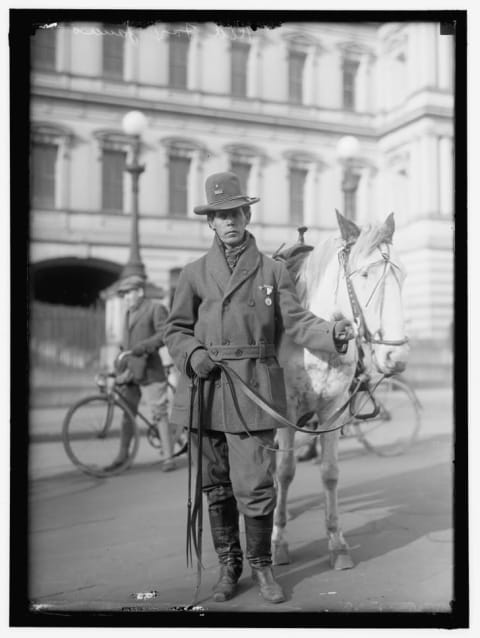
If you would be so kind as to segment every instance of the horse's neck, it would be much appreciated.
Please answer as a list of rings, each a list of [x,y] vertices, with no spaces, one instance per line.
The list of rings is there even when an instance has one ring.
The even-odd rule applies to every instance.
[[[304,306],[315,314],[327,320],[331,320],[338,314],[350,316],[350,309],[345,301],[345,296],[343,292],[343,279],[336,252],[331,243],[324,247],[316,248],[304,263],[299,279],[305,291],[303,298]],[[322,250],[328,250],[331,254],[329,260],[322,263]]]

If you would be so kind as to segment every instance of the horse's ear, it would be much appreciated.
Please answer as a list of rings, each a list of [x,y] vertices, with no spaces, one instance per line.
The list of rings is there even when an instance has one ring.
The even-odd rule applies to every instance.
[[[381,233],[382,241],[386,243],[392,243],[393,236],[395,229],[394,213],[393,212],[388,215],[381,229]]]
[[[337,218],[338,225],[340,230],[342,239],[348,244],[351,244],[355,242],[360,234],[360,230],[358,226],[352,221],[341,215],[337,209],[335,209]]]

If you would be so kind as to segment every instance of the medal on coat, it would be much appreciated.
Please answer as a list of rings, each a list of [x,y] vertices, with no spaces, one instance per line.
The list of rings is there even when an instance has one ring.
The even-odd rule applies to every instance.
[[[259,289],[265,293],[265,303],[268,307],[272,305],[272,300],[271,296],[273,291],[273,286],[267,285],[262,285],[258,287],[260,288]]]

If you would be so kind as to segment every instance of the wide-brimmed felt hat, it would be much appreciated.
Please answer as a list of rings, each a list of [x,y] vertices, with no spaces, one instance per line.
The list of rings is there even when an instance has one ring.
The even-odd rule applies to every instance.
[[[235,173],[229,172],[222,172],[211,175],[207,179],[205,185],[207,204],[194,207],[194,212],[199,215],[222,210],[228,210],[242,206],[256,203],[261,200],[256,197],[249,197],[242,193],[239,178]]]
[[[145,288],[145,279],[138,275],[132,275],[123,279],[117,284],[116,291],[118,293],[125,293],[133,289],[141,288]]]

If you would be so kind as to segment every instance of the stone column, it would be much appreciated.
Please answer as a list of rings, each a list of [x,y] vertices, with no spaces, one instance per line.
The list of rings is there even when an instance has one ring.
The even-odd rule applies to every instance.
[[[203,151],[200,149],[195,149],[191,154],[190,168],[189,172],[188,189],[188,195],[187,199],[188,203],[187,217],[195,217],[195,213],[193,211],[194,206],[198,205],[198,203],[203,201],[204,198],[203,193]]]
[[[138,40],[138,35],[136,31],[130,27],[129,27],[126,33],[124,44],[124,80],[127,82],[138,82],[138,64],[139,60],[138,49],[139,45]]]
[[[191,30],[190,35],[190,41],[188,53],[188,65],[187,86],[190,91],[201,91],[203,84],[202,72],[203,70],[203,44],[202,35],[197,27]]]
[[[409,151],[410,157],[410,169],[409,173],[410,187],[410,205],[407,217],[409,221],[413,221],[419,214],[422,210],[422,183],[423,179],[422,172],[422,164],[420,138],[416,137],[411,140]]]
[[[316,47],[313,45],[309,46],[305,60],[303,79],[303,103],[306,105],[315,105],[316,99],[316,82],[317,62]]]
[[[308,170],[305,182],[304,201],[304,212],[303,225],[310,226],[316,225],[316,206],[318,199],[317,188],[318,190],[318,170],[316,162],[311,162],[308,167]]]
[[[70,185],[71,143],[70,138],[67,136],[62,138],[58,147],[57,157],[55,199],[55,207],[64,210],[70,208]]]
[[[251,196],[260,198],[260,202],[255,207],[256,214],[255,215],[255,221],[257,222],[261,221],[261,217],[260,213],[264,204],[263,191],[263,157],[257,156],[251,159],[250,180],[249,178],[248,190],[247,194]]]
[[[434,214],[438,214],[439,208],[439,182],[438,159],[438,138],[432,133],[428,132],[422,137],[420,142],[421,148],[421,159],[423,172],[422,177],[422,200],[421,213],[429,215]]]
[[[72,31],[70,26],[61,25],[57,32],[57,45],[58,49],[57,54],[57,59],[56,70],[61,73],[69,73],[71,70],[71,43]]]
[[[442,216],[452,216],[453,212],[453,164],[452,141],[450,137],[444,136],[439,139],[440,188],[440,212]]]
[[[438,66],[438,88],[445,90],[451,90],[453,87],[453,47],[454,37],[449,35],[442,35],[438,32],[437,37],[437,51],[438,58],[437,62]]]
[[[262,56],[262,44],[260,38],[257,36],[252,38],[249,52],[247,68],[247,97],[263,99]]]
[[[169,156],[167,147],[163,144],[161,144],[158,150],[158,162],[159,172],[157,186],[158,216],[164,217],[170,215],[169,204]]]

